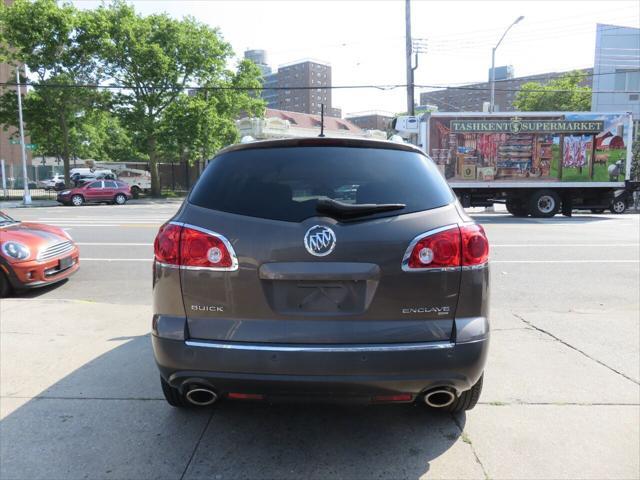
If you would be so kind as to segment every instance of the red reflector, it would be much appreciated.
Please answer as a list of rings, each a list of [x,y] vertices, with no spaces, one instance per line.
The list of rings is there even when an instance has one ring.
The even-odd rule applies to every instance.
[[[421,269],[455,267],[459,267],[461,260],[461,247],[460,232],[458,226],[453,226],[452,228],[426,236],[418,241],[411,252],[407,265],[411,269]]]
[[[384,395],[377,395],[373,397],[373,401],[388,402],[404,402],[412,400],[412,395],[407,393],[407,394]]]
[[[252,394],[242,393],[233,392],[226,394],[229,399],[254,400],[260,400],[264,399],[264,395],[260,394]]]
[[[489,243],[483,228],[480,225],[474,224],[460,226],[460,230],[462,238],[462,265],[467,266],[480,265],[486,263],[489,257]]]

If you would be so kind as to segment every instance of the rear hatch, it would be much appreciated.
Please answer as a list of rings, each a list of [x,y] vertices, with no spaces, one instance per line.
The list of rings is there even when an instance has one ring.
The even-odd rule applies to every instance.
[[[451,337],[460,283],[460,271],[405,272],[402,268],[403,257],[412,240],[424,232],[460,221],[452,193],[433,163],[418,152],[381,148],[316,146],[247,149],[221,154],[209,165],[175,222],[223,235],[237,259],[238,268],[232,271],[181,269],[181,281],[190,337],[217,341],[320,344],[391,343],[442,341]]]

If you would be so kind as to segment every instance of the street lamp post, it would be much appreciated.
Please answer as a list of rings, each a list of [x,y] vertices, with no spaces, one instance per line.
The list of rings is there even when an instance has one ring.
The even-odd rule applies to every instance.
[[[19,122],[20,143],[21,149],[22,164],[24,188],[23,201],[24,206],[32,204],[29,190],[26,160],[26,149],[24,133],[23,118],[22,106],[21,89],[19,71],[19,66],[16,69],[16,81],[17,85],[16,87],[18,104]]]
[[[490,112],[493,113],[495,109],[495,53],[497,49],[503,40],[510,29],[515,25],[524,19],[524,16],[519,16],[505,31],[496,45],[492,49],[491,77],[491,87],[490,108]]]

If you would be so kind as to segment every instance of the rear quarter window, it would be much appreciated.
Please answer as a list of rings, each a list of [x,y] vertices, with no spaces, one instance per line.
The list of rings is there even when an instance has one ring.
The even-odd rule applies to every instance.
[[[416,152],[375,148],[335,147],[286,147],[237,150],[220,155],[211,162],[195,186],[189,198],[190,203],[210,209],[243,215],[285,221],[298,222],[318,214],[315,209],[318,198],[328,198],[351,204],[378,204],[399,203],[407,205],[403,210],[373,214],[365,218],[375,218],[432,209],[449,204],[454,200],[453,194],[435,165],[431,160]]]

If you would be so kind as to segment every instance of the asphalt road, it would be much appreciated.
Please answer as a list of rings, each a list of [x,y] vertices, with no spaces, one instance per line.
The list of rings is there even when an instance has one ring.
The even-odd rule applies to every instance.
[[[473,411],[456,417],[430,412],[418,406],[364,407],[247,405],[227,403],[205,411],[183,412],[168,407],[162,398],[149,341],[152,243],[158,227],[177,210],[178,202],[141,205],[10,209],[11,216],[59,225],[69,230],[81,247],[81,269],[68,283],[0,302],[0,453],[0,478],[577,478],[640,478],[640,215],[580,215],[543,220],[517,219],[501,214],[474,215],[485,227],[492,244],[492,343],[481,402]]]

